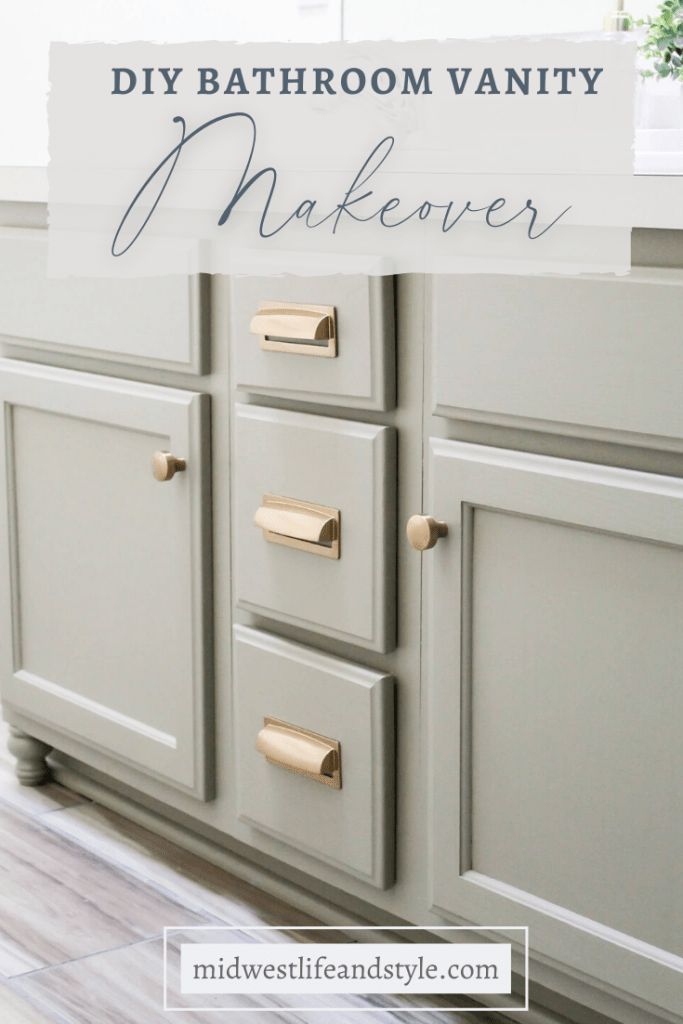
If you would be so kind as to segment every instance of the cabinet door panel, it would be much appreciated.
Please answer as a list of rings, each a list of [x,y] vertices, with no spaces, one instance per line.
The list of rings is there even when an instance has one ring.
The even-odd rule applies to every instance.
[[[11,566],[3,578],[4,623],[12,638],[6,647],[2,697],[13,709],[49,724],[197,795],[206,795],[205,704],[208,684],[206,595],[205,462],[208,447],[202,435],[207,411],[203,395],[5,361],[0,364],[0,384],[4,409],[7,537],[4,549]],[[155,450],[167,450],[187,460],[187,469],[164,483],[152,476],[151,457]]]
[[[683,480],[443,441],[431,441],[431,513],[449,523],[449,535],[424,557],[427,579],[426,644],[431,706],[434,904],[441,911],[480,925],[498,922],[529,926],[532,950],[673,1013],[683,1005],[683,892],[679,867],[683,861],[683,755],[679,737],[683,710]]]

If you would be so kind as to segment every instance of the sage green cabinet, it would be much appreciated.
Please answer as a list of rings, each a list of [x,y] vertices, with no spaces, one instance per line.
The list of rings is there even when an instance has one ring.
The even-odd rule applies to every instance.
[[[202,280],[88,281],[46,278],[46,231],[12,227],[0,230],[0,344],[7,355],[97,369],[97,374],[0,359],[0,579],[0,677],[4,712],[13,726],[22,782],[43,782],[48,744],[57,778],[120,808],[136,792],[135,818],[218,861],[314,916],[333,905],[365,919],[439,929],[446,924],[529,927],[533,1020],[649,1024],[683,1021],[683,744],[683,502],[680,313],[682,267],[636,268],[627,278],[545,278],[475,275],[370,279],[359,276],[211,279],[211,371],[208,377],[208,293]],[[290,306],[334,307],[336,354],[305,350],[306,330],[276,313]],[[432,550],[412,551],[403,533],[408,516],[423,512],[448,524]],[[185,461],[170,480],[155,480],[151,460],[158,451]],[[274,330],[251,333],[253,315],[272,306]],[[212,457],[208,396],[171,385],[181,371],[185,385],[212,393],[214,427]],[[122,375],[167,383],[149,384],[105,376],[117,361]],[[309,738],[322,743],[325,760],[311,763]],[[283,762],[280,729],[293,743]],[[307,890],[285,888],[279,874]]]
[[[473,924],[528,925],[532,951],[617,991],[675,1015],[683,1004],[683,786],[683,747],[679,739],[683,711],[683,480],[437,439],[429,451],[429,512],[448,523],[448,535],[424,556],[426,599],[423,622],[430,709],[432,906],[440,912]]]
[[[0,392],[2,396],[2,579],[11,583],[2,586],[2,695],[5,708],[44,723],[195,796],[205,799],[210,793],[207,703],[210,696],[210,586],[209,563],[208,398],[199,394],[2,359],[0,363]],[[152,475],[152,456],[164,450],[186,461],[186,469],[162,483]]]

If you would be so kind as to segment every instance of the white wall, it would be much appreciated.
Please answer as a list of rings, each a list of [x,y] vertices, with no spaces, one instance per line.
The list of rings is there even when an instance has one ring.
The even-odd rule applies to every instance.
[[[47,163],[46,101],[48,82],[48,48],[50,40],[86,41],[97,40],[125,41],[139,39],[179,41],[187,39],[264,40],[321,40],[341,38],[342,14],[345,39],[457,37],[598,30],[612,0],[13,0],[0,0],[0,91],[2,116],[0,136],[0,166],[39,166]],[[633,0],[627,5],[633,14],[641,15],[655,10],[657,0]]]
[[[618,7],[614,0],[344,0],[344,25],[346,39],[387,38],[399,39],[445,37],[477,37],[495,35],[542,34],[564,32],[592,32],[601,30],[605,14]],[[636,19],[656,11],[658,0],[626,0],[626,8]]]

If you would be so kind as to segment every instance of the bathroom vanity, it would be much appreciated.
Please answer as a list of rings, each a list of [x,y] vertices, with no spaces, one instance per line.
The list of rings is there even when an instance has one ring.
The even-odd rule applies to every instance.
[[[640,1024],[683,1021],[683,629],[683,344],[683,232],[635,231],[630,277],[171,278],[123,281],[47,280],[44,206],[11,202],[0,207],[0,396],[4,402],[0,603],[3,705],[22,782],[39,784],[47,773],[332,923],[529,926],[532,1022]],[[523,945],[518,944],[514,966],[523,975]],[[521,981],[511,1006],[524,1004]]]

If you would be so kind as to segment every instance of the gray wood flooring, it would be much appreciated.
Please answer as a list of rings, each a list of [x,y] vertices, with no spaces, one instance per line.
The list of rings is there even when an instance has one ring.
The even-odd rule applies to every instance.
[[[468,1018],[455,1013],[424,1014],[409,1011],[411,1000],[392,1000],[397,1010],[358,1013],[377,1005],[374,997],[346,997],[337,1001],[338,1009],[312,1014],[289,1011],[277,997],[260,997],[230,1012],[211,1009],[217,1001],[203,998],[200,1011],[165,1013],[162,1008],[162,926],[268,925],[290,923],[309,927],[317,922],[127,820],[52,783],[36,790],[18,786],[2,733],[0,737],[0,1023],[5,1024],[145,1024],[218,1024],[222,1021],[262,1024],[307,1021],[341,1024],[417,1024],[449,1021],[466,1023]],[[292,930],[282,941],[333,941],[342,935]],[[297,1005],[317,1005],[311,996]],[[475,1024],[484,1024],[483,1015],[478,1012]]]

